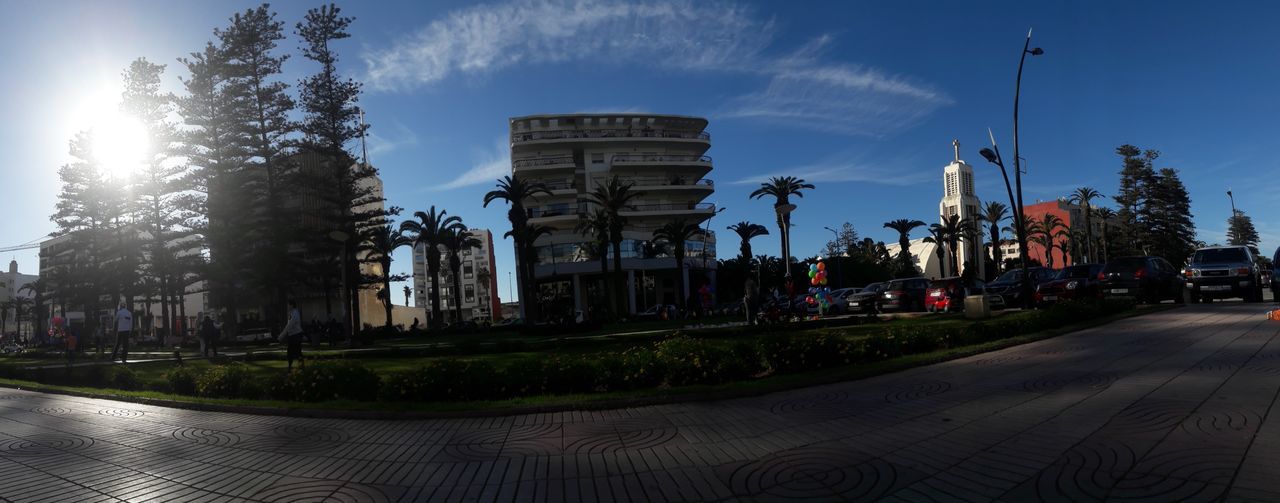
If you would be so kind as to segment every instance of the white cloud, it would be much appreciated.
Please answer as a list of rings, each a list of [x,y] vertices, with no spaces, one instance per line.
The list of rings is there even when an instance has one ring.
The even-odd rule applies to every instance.
[[[373,157],[388,153],[406,146],[413,146],[418,144],[418,137],[413,131],[398,121],[390,121],[388,128],[370,128],[367,137],[369,156]]]
[[[730,101],[723,117],[757,118],[798,127],[842,134],[875,136],[893,132],[912,125],[938,108],[953,103],[945,93],[925,85],[913,83],[904,77],[887,75],[878,70],[854,65],[828,65],[807,67],[783,67],[774,72],[765,90],[740,96]]]
[[[496,145],[493,150],[482,155],[480,159],[467,172],[444,184],[428,188],[434,191],[450,190],[468,186],[491,183],[505,175],[509,175],[511,171],[510,151],[506,138],[501,138],[496,141]]]
[[[794,176],[811,183],[860,182],[884,185],[907,186],[936,181],[935,173],[914,169],[902,169],[881,165],[871,165],[858,161],[841,161],[821,162],[813,164],[788,168],[772,173],[768,173],[752,176],[728,182],[732,185],[754,185],[765,182],[770,178],[776,176]]]
[[[870,67],[821,61],[835,38],[822,34],[782,56],[767,53],[774,41],[775,21],[758,16],[751,7],[728,2],[684,0],[514,0],[504,3],[483,4],[451,12],[385,49],[370,51],[363,56],[367,70],[366,81],[373,90],[404,91],[433,85],[455,75],[482,75],[517,66],[578,61],[602,62],[624,68],[671,68],[689,71],[734,73],[760,80],[763,89],[734,97],[719,107],[718,117],[750,119],[846,135],[883,135],[908,127],[952,101],[942,90]]]
[[[754,18],[751,8],[728,3],[685,0],[630,2],[615,0],[518,0],[507,3],[485,4],[454,11],[385,49],[364,54],[368,85],[377,90],[403,90],[435,83],[456,73],[479,74],[517,65],[601,59],[616,63],[642,62],[683,69],[719,69],[749,65],[772,40],[773,22]]]

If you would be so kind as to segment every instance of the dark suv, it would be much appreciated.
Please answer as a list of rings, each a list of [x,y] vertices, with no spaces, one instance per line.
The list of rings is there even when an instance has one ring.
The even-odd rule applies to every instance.
[[[1022,272],[1020,268],[1015,268],[1004,273],[986,285],[986,292],[1001,297],[1001,304],[1005,307],[1022,307],[1022,297],[1023,291],[1021,277]],[[1043,267],[1030,267],[1027,271],[1030,284],[1030,290],[1034,291],[1040,284],[1053,280],[1056,275],[1057,271]]]
[[[1184,300],[1182,289],[1182,278],[1178,271],[1164,258],[1151,256],[1134,256],[1118,258],[1108,261],[1098,276],[1099,288],[1102,298],[1133,298],[1140,302],[1158,303],[1168,299],[1181,304]]]
[[[888,283],[881,298],[879,308],[883,311],[923,311],[925,307],[925,295],[930,283],[929,279],[921,277],[892,280]]]
[[[1193,255],[1190,264],[1182,271],[1185,278],[1185,300],[1191,302],[1210,302],[1214,299],[1239,297],[1248,302],[1261,302],[1263,297],[1261,274],[1255,255],[1247,246],[1228,246],[1226,247],[1210,247],[1198,249]]]

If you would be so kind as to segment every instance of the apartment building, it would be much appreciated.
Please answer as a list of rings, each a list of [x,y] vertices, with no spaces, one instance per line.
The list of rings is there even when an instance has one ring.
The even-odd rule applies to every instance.
[[[676,282],[687,284],[686,292],[695,292],[703,283],[715,284],[715,233],[687,242],[685,263],[677,266],[670,250],[653,245],[653,230],[676,219],[704,225],[716,212],[715,205],[707,201],[714,193],[714,183],[706,176],[712,171],[712,159],[706,155],[711,141],[705,118],[675,115],[604,113],[598,114],[536,115],[510,118],[512,175],[542,183],[552,192],[549,196],[538,196],[524,202],[531,223],[550,226],[555,232],[538,240],[533,289],[548,315],[570,315],[607,306],[608,292],[596,250],[588,238],[575,230],[581,218],[593,208],[586,195],[615,176],[641,194],[623,214],[627,219],[621,251],[626,282],[626,308],[631,314],[657,304],[683,304]]]
[[[497,278],[492,233],[484,229],[469,229],[468,234],[480,241],[480,247],[462,251],[461,256],[461,297],[454,290],[452,274],[448,266],[449,262],[448,253],[442,249],[438,251],[441,257],[440,282],[441,309],[445,320],[451,320],[459,301],[462,306],[463,320],[488,321],[500,320],[501,310],[497,287]],[[428,273],[424,244],[419,243],[415,246],[413,258],[413,274],[415,306],[424,310],[429,318],[431,310],[429,294],[434,283]]]

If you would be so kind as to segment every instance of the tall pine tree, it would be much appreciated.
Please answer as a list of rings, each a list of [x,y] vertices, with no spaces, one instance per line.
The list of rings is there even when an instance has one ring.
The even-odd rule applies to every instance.
[[[241,295],[241,278],[245,277],[250,260],[244,249],[242,223],[248,219],[248,209],[253,207],[243,170],[247,156],[245,130],[237,121],[247,104],[244,95],[230,92],[231,78],[225,55],[218,46],[208,42],[204,50],[179,59],[190,75],[181,80],[187,94],[176,102],[185,124],[182,136],[184,153],[189,167],[186,184],[191,190],[183,201],[190,212],[184,226],[197,237],[207,252],[207,258],[197,271],[206,281],[212,307],[216,310],[227,310],[229,315],[223,320],[225,333],[234,334]]]
[[[305,183],[317,187],[316,193],[325,197],[329,206],[336,210],[331,223],[334,230],[340,230],[351,238],[345,242],[346,269],[349,321],[360,319],[358,296],[362,281],[356,258],[358,236],[366,235],[370,229],[389,224],[388,216],[397,213],[397,208],[384,208],[377,172],[365,159],[356,160],[348,149],[365,134],[367,127],[361,119],[357,104],[361,90],[361,84],[340,74],[337,67],[338,55],[334,47],[337,42],[350,36],[347,30],[354,18],[342,16],[339,7],[332,4],[309,10],[303,21],[297,24],[296,33],[302,40],[301,50],[304,57],[319,65],[319,71],[301,81],[299,86],[304,115],[300,128],[304,137],[301,148],[321,156],[331,169],[332,177],[322,174]],[[333,190],[323,190],[322,185],[332,186]]]
[[[119,282],[112,268],[104,267],[104,259],[111,248],[111,240],[124,207],[122,192],[111,182],[111,178],[93,154],[93,131],[79,132],[69,143],[69,152],[74,160],[58,169],[61,186],[53,215],[49,218],[58,226],[54,236],[66,236],[70,257],[41,257],[56,265],[52,272],[51,285],[52,295],[61,305],[64,315],[68,304],[84,308],[89,314],[86,318],[87,330],[92,331],[98,327],[98,314],[103,307],[100,299],[119,294]]]
[[[1255,249],[1260,241],[1260,237],[1250,217],[1241,210],[1236,210],[1231,218],[1228,219],[1228,231],[1227,235],[1229,244],[1235,246],[1249,246]]]
[[[1163,257],[1176,266],[1183,266],[1196,248],[1196,230],[1192,218],[1190,197],[1176,170],[1165,168],[1159,170],[1151,187],[1147,206],[1149,215],[1148,242],[1151,254]]]
[[[235,115],[234,126],[241,132],[235,139],[243,142],[249,184],[257,200],[254,206],[262,209],[253,213],[251,239],[255,243],[252,272],[249,276],[265,296],[268,322],[276,322],[283,314],[285,297],[288,292],[290,273],[289,243],[296,237],[281,204],[286,199],[289,173],[289,136],[298,126],[288,118],[296,103],[287,93],[288,85],[279,79],[288,54],[276,54],[278,42],[284,39],[284,22],[278,21],[267,3],[234,15],[227,28],[214,31],[221,43],[220,51],[226,74],[226,93],[243,104],[229,110]]]
[[[183,188],[182,177],[187,167],[173,158],[178,133],[168,119],[173,110],[173,96],[161,90],[161,78],[166,67],[139,57],[125,70],[121,109],[124,113],[140,122],[148,138],[140,172],[136,174],[133,190],[132,212],[134,225],[145,234],[144,252],[141,270],[145,286],[143,293],[147,299],[159,298],[161,318],[166,333],[174,327],[173,321],[176,317],[170,301],[176,292],[186,286],[177,268],[177,252],[190,252],[176,249],[185,242],[189,249],[195,244],[181,239],[179,226],[187,217],[186,210],[181,203]],[[127,233],[126,240],[135,238]],[[147,311],[153,303],[147,302]]]

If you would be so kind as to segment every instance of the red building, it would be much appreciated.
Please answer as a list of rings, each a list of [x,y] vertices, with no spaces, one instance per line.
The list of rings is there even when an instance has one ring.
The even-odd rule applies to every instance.
[[[1028,221],[1043,222],[1046,215],[1054,215],[1061,221],[1063,230],[1078,229],[1083,233],[1084,225],[1083,208],[1064,199],[1059,199],[1054,201],[1040,202],[1024,206],[1024,211]],[[1054,239],[1054,247],[1051,258],[1047,256],[1045,246],[1030,240],[1028,242],[1028,251],[1030,258],[1038,261],[1045,266],[1059,269],[1073,263],[1069,251],[1064,253],[1064,247],[1071,247],[1071,240],[1065,236],[1060,236]],[[1002,259],[1019,259],[1020,255],[1016,241],[1001,245]],[[1105,226],[1099,218],[1092,218],[1094,241],[1100,240]],[[1015,236],[1004,236],[1012,242]]]

